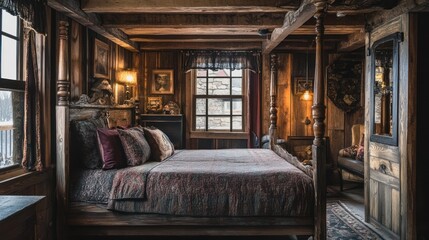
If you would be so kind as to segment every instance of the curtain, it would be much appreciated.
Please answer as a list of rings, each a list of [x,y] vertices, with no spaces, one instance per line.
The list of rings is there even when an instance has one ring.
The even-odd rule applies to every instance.
[[[248,147],[251,148],[256,147],[260,147],[261,123],[261,81],[260,72],[249,72],[249,89],[248,93],[249,111],[249,133],[250,135],[248,139]]]
[[[11,14],[15,16],[19,16],[21,18],[26,21],[29,27],[35,30],[39,33],[45,34],[46,12],[46,0],[0,0],[0,8],[4,9]]]
[[[36,33],[25,27],[24,31],[25,61],[24,73],[25,85],[24,112],[24,132],[23,153],[22,166],[28,170],[43,171],[43,166],[41,156],[41,112],[40,110],[41,92],[39,88],[40,84],[39,73],[38,69],[39,69],[37,58],[36,40]]]
[[[184,70],[195,69],[208,69],[212,70],[225,69],[230,69],[234,70],[243,69],[249,69],[255,72],[259,72],[259,63],[260,53],[253,51],[189,51],[184,53]]]

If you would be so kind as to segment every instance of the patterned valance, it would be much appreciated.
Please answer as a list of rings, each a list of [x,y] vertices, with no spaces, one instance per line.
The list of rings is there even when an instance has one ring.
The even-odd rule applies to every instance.
[[[189,51],[184,53],[184,70],[195,69],[208,69],[212,70],[225,69],[249,69],[258,72],[259,70],[259,65],[260,53],[255,51]]]
[[[28,26],[33,29],[39,33],[45,34],[45,25],[46,7],[45,9],[46,4],[46,0],[0,0],[0,8],[4,9],[11,14],[15,16],[18,16],[25,21],[26,21]]]

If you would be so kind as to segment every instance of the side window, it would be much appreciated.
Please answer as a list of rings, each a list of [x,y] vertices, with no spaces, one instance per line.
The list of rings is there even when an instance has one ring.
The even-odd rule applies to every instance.
[[[24,109],[24,94],[25,86],[22,77],[20,65],[21,57],[21,36],[20,21],[18,17],[11,15],[4,10],[0,10],[0,30],[1,34],[0,43],[0,128],[0,171],[12,167],[17,166],[21,163],[23,138],[24,133],[23,129]]]
[[[196,70],[196,75],[194,85],[193,103],[194,107],[193,117],[194,125],[194,131],[216,131],[239,132],[243,132],[245,124],[244,111],[244,84],[243,70],[220,69],[216,71],[210,70]]]

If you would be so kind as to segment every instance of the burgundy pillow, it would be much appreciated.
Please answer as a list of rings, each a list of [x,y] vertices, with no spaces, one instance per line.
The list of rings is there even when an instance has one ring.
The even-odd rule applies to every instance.
[[[103,163],[102,169],[106,170],[116,168],[121,168],[126,166],[126,159],[124,151],[120,140],[118,131],[116,129],[98,128],[97,130],[98,142],[100,152]]]

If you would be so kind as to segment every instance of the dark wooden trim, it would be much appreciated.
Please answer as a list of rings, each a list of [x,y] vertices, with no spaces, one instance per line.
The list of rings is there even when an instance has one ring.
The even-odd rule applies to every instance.
[[[288,12],[285,17],[285,20],[282,27],[274,29],[271,35],[270,40],[263,41],[262,51],[264,54],[268,54],[275,48],[289,35],[293,32],[300,27],[314,15],[316,11],[315,5],[308,1],[302,1],[301,6],[295,11]]]
[[[276,133],[277,127],[277,81],[278,75],[277,77],[278,65],[278,59],[276,54],[271,54],[271,70],[270,91],[270,117],[269,138],[269,143],[270,149],[274,150],[274,147],[277,143],[277,131]]]
[[[68,23],[65,21],[60,21],[59,24],[58,51],[58,65],[57,88],[56,126],[56,141],[57,145],[56,158],[56,183],[57,205],[57,238],[62,240],[66,236],[65,227],[65,223],[66,211],[68,207],[69,162],[69,111],[70,91],[69,93],[70,84],[68,72]]]
[[[312,156],[314,167],[313,178],[315,190],[315,228],[314,239],[326,239],[326,142],[324,138],[325,130],[325,104],[324,68],[323,64],[324,60],[323,42],[324,34],[324,17],[326,13],[327,3],[323,0],[318,0],[314,2],[316,9],[316,13],[314,16],[316,19],[316,47],[314,83],[314,92],[313,99],[312,114],[314,121],[313,129],[315,138],[313,142],[312,151]]]
[[[67,16],[72,18],[84,26],[88,27],[100,34],[108,38],[113,42],[133,52],[138,52],[138,48],[137,44],[129,40],[127,35],[120,30],[115,28],[106,28],[102,27],[101,20],[94,14],[87,14],[81,10],[79,2],[74,0],[48,0],[48,5],[59,12],[61,12]]]

